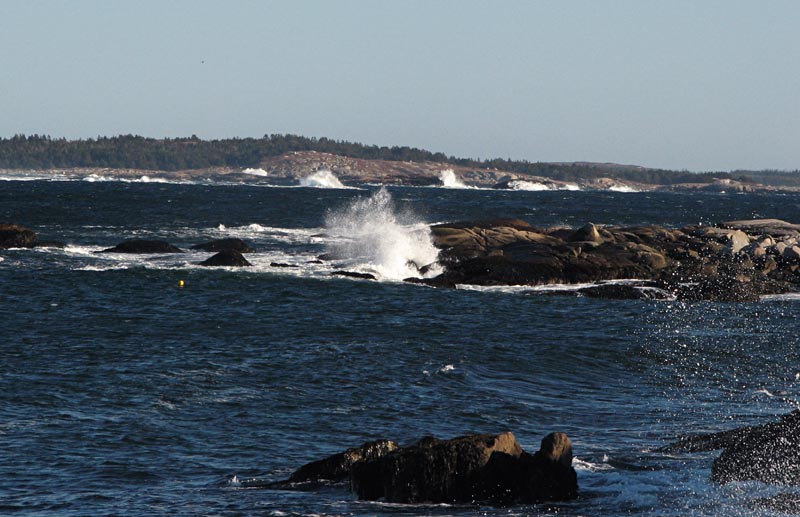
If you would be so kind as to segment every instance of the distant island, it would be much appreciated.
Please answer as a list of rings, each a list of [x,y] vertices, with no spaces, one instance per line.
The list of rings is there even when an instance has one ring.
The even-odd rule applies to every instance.
[[[258,182],[267,177],[272,181],[293,183],[322,170],[330,171],[345,184],[441,185],[444,170],[461,185],[500,188],[537,189],[684,190],[739,191],[800,191],[800,171],[763,170],[688,172],[609,163],[575,162],[531,162],[526,160],[461,158],[415,148],[377,146],[330,139],[275,134],[257,138],[235,138],[216,140],[203,140],[193,136],[186,138],[156,139],[132,135],[73,140],[41,135],[16,135],[10,138],[0,138],[0,169],[5,171],[46,173],[50,175],[136,177],[175,179],[198,179],[202,178]]]

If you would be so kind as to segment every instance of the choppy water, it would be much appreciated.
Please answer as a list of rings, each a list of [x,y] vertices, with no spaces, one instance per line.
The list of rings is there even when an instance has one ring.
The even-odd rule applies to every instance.
[[[0,251],[0,513],[20,515],[550,515],[758,515],[766,512],[750,505],[753,498],[774,493],[776,488],[751,483],[714,486],[708,481],[713,453],[668,455],[656,451],[681,433],[719,430],[769,420],[794,408],[790,401],[800,398],[800,343],[797,337],[798,300],[784,299],[747,304],[682,303],[553,297],[516,289],[438,290],[396,282],[384,263],[392,260],[375,231],[346,236],[376,220],[396,240],[388,249],[424,250],[423,223],[514,216],[538,225],[661,224],[673,226],[757,217],[799,220],[800,196],[500,191],[417,188],[389,189],[393,202],[359,214],[352,204],[374,202],[377,189],[350,190],[223,185],[180,185],[155,183],[14,181],[0,181],[0,220],[25,224],[47,239],[67,242],[66,248]],[[360,502],[339,488],[297,493],[243,488],[239,480],[277,480],[304,463],[381,436],[408,443],[426,434],[448,437],[470,432],[498,432],[512,430],[526,449],[535,450],[545,433],[565,430],[573,440],[581,494],[576,502],[504,508],[465,506],[407,506]],[[258,249],[248,270],[197,267],[209,253],[140,257],[92,253],[133,236],[165,239],[183,248],[215,237],[243,237]],[[330,277],[331,266],[309,262],[333,248],[350,254],[338,259],[346,267],[377,273],[384,281],[372,282]],[[272,261],[293,264],[295,268],[271,268]]]

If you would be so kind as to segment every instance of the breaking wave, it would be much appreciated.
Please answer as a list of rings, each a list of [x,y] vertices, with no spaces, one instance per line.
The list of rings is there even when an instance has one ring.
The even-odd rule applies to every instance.
[[[267,177],[269,173],[262,168],[246,168],[241,171],[244,174],[252,175],[254,176]]]
[[[412,215],[398,213],[389,192],[384,187],[367,198],[359,198],[341,209],[330,212],[326,219],[327,233],[336,239],[328,245],[328,251],[334,259],[345,267],[375,274],[383,280],[400,280],[411,277],[433,276],[441,272],[437,262],[439,252],[432,243],[429,226],[415,219]]]
[[[334,174],[331,170],[320,170],[300,180],[300,185],[305,187],[324,188],[342,189],[346,188]]]
[[[445,169],[440,172],[439,178],[442,183],[442,186],[446,188],[464,189],[469,187],[461,181],[452,169]]]

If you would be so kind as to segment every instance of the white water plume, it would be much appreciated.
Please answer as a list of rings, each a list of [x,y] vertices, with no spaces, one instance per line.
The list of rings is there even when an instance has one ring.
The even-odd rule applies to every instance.
[[[509,188],[513,190],[524,191],[547,191],[552,189],[549,186],[543,183],[527,181],[523,180],[513,180],[508,183]]]
[[[441,272],[437,263],[438,251],[432,243],[429,226],[408,214],[399,214],[395,207],[390,194],[384,187],[368,197],[356,199],[344,208],[331,212],[326,219],[327,233],[334,238],[328,249],[335,260],[346,267],[375,274],[381,279],[400,280],[411,277],[433,276]]]
[[[334,174],[331,170],[320,170],[300,180],[300,185],[305,187],[326,188],[331,188],[342,189],[346,188]]]
[[[269,175],[267,171],[262,168],[246,168],[241,171],[244,175],[245,174],[263,177],[267,177]]]
[[[439,178],[442,183],[442,187],[449,188],[463,189],[468,188],[455,173],[452,169],[445,169],[440,172]]]

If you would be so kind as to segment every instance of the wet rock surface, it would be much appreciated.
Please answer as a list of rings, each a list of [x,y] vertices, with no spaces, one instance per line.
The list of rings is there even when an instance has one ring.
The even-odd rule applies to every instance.
[[[225,238],[223,239],[218,239],[203,243],[191,246],[191,249],[213,252],[219,252],[225,250],[233,250],[242,253],[254,253],[256,250],[249,245],[246,241],[238,238]]]
[[[724,222],[712,227],[693,226],[671,229],[657,226],[605,227],[589,223],[580,228],[538,228],[523,220],[502,220],[450,223],[431,227],[434,244],[441,249],[440,261],[445,267],[444,273],[423,283],[439,287],[450,287],[460,284],[489,285],[520,285],[569,284],[629,279],[654,282],[657,288],[680,300],[756,301],[761,295],[800,291],[800,225],[772,219]],[[604,288],[584,292],[588,296],[639,298],[639,293],[623,288]]]
[[[666,452],[695,452],[722,449],[720,456],[714,460],[711,477],[712,481],[723,484],[735,481],[746,481],[750,480],[779,485],[800,485],[800,409],[781,417],[779,421],[755,426],[749,426],[722,432],[684,437],[663,449]]]
[[[428,436],[408,447],[398,447],[396,443],[386,440],[375,441],[303,466],[297,470],[286,480],[268,484],[267,488],[302,489],[309,483],[349,480],[352,489],[361,500],[382,500],[387,502],[408,504],[429,503],[463,503],[520,504],[574,499],[578,492],[577,475],[572,466],[572,448],[570,439],[563,433],[551,433],[542,440],[540,450],[533,455],[524,451],[511,432],[496,435],[476,434],[443,440]]]
[[[180,253],[184,251],[164,240],[142,239],[131,239],[122,242],[113,247],[102,250],[100,253],[119,253],[142,254]]]
[[[231,249],[226,249],[199,263],[199,265],[206,266],[242,267],[248,267],[253,265],[239,252]]]

